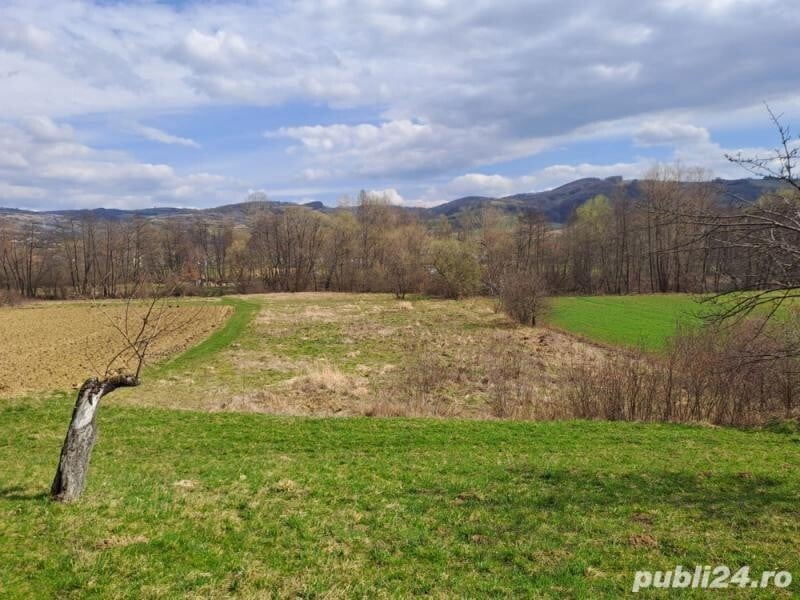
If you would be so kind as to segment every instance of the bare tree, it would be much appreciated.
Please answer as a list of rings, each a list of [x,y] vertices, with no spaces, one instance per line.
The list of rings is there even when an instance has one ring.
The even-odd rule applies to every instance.
[[[800,146],[788,127],[781,122],[781,117],[767,107],[770,118],[778,133],[779,145],[769,156],[725,155],[730,161],[763,178],[776,180],[782,184],[778,190],[764,196],[756,203],[747,203],[737,198],[739,205],[736,209],[716,214],[705,213],[686,215],[684,220],[701,224],[706,228],[706,238],[711,246],[728,251],[733,257],[729,264],[733,286],[708,300],[715,308],[710,319],[719,322],[729,321],[738,322],[752,314],[757,309],[764,310],[768,320],[790,299],[800,297],[800,182],[794,174]]]
[[[546,288],[543,265],[545,240],[547,236],[547,223],[545,218],[535,211],[526,211],[520,215],[512,231],[512,247],[504,265],[499,284],[499,302],[505,313],[520,324],[534,326],[547,307]]]
[[[102,398],[120,387],[134,387],[139,385],[141,372],[154,341],[166,332],[164,295],[156,295],[147,303],[143,314],[136,316],[132,306],[135,296],[133,292],[127,299],[121,323],[106,313],[107,318],[123,342],[123,347],[108,361],[102,376],[88,378],[79,390],[66,436],[63,444],[57,469],[51,488],[50,495],[53,500],[61,502],[70,502],[78,499],[84,490],[92,451],[97,437],[98,430],[96,415]],[[133,359],[135,366],[132,372],[112,371],[120,359]]]
[[[421,289],[426,275],[426,266],[425,261],[429,239],[428,233],[422,224],[418,222],[396,227],[384,235],[384,255],[383,262],[387,279],[397,299],[405,298],[406,294]]]

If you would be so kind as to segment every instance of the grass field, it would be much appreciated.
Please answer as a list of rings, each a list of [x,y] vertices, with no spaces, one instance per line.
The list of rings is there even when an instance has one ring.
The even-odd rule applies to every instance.
[[[659,350],[665,347],[668,340],[675,332],[678,324],[689,325],[698,323],[703,307],[693,296],[682,294],[660,294],[662,295],[557,297],[552,299],[552,308],[545,320],[554,327],[579,335],[590,340],[606,344],[628,346],[641,346],[649,350]]]
[[[118,391],[104,399],[98,418],[100,432],[84,497],[75,505],[52,504],[46,497],[74,400],[73,393],[11,398],[0,403],[0,598],[170,597],[510,597],[618,598],[631,588],[634,572],[705,564],[800,572],[800,433],[787,426],[785,432],[577,421],[539,423],[507,420],[331,418],[250,414],[241,411],[327,415],[397,414],[496,417],[508,397],[525,403],[521,418],[550,405],[571,360],[602,360],[604,351],[545,330],[514,327],[484,299],[455,302],[413,298],[401,303],[388,296],[296,294],[224,299],[233,312],[211,335],[182,354],[147,369],[142,387]],[[639,327],[667,334],[669,317],[654,318],[654,299],[627,298],[642,309],[625,311],[617,302],[618,326],[638,319]],[[797,581],[787,590],[726,590],[725,597],[792,597]],[[680,298],[652,297],[665,300],[663,312],[679,315]],[[581,304],[562,299],[566,312]]]
[[[387,294],[300,294],[251,295],[235,301],[238,309],[226,328],[239,328],[218,348],[218,336],[149,374],[140,388],[115,392],[115,402],[126,405],[232,411],[252,411],[296,415],[378,416],[516,417],[521,418],[559,416],[558,391],[565,375],[564,365],[573,361],[596,360],[600,351],[559,333],[515,327],[505,316],[494,311],[492,301],[479,298],[458,302],[420,298],[399,301]]]
[[[101,439],[94,454],[89,486],[81,504],[61,506],[45,499],[73,399],[62,397],[44,401],[16,401],[0,408],[0,596],[6,598],[55,597],[220,597],[235,593],[247,597],[325,597],[547,595],[566,597],[617,597],[630,588],[634,570],[701,564],[750,565],[752,570],[786,569],[800,574],[800,497],[800,435],[613,423],[540,423],[387,419],[306,419],[117,407],[110,400],[100,413]],[[726,597],[757,597],[752,590],[724,592]]]

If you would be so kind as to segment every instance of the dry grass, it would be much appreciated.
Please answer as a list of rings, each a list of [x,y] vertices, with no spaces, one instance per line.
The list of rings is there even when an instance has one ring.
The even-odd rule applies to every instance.
[[[16,307],[0,308],[0,339],[4,340],[0,348],[0,394],[5,397],[35,392],[77,387],[88,376],[102,374],[108,362],[125,344],[108,319],[120,320],[124,316],[125,304],[121,302],[108,302],[101,305],[87,302],[69,302],[49,303],[39,302]],[[151,356],[152,362],[159,362],[196,344],[222,323],[231,309],[214,303],[201,303],[183,304],[173,303],[166,308],[164,315],[165,322],[179,323],[183,320],[189,321],[186,326],[170,332],[156,341]],[[146,309],[136,305],[131,310],[132,314]],[[115,364],[114,368],[125,368],[125,364]],[[130,320],[135,324],[135,314]]]
[[[519,327],[495,311],[491,300],[475,299],[456,301],[417,299],[399,301],[387,295],[327,294],[275,294],[246,297],[263,305],[259,315],[236,343],[193,372],[173,373],[157,381],[151,381],[135,391],[123,391],[116,400],[141,405],[221,411],[249,411],[291,415],[427,416],[473,418],[551,419],[565,416],[559,390],[567,376],[565,365],[599,361],[606,352],[560,333],[538,328]]]

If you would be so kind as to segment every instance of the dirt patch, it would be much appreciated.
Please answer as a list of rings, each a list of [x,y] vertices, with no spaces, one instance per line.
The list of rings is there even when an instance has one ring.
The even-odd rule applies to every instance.
[[[124,302],[110,302],[99,304],[84,302],[40,303],[0,309],[0,390],[0,394],[7,397],[29,393],[77,387],[89,376],[103,374],[108,362],[125,344],[111,324],[110,319],[120,322],[126,309]],[[157,340],[151,352],[151,362],[160,362],[198,343],[223,323],[232,309],[215,303],[174,304],[166,308],[163,318],[166,323],[187,323]],[[136,314],[146,310],[143,304],[131,306],[131,323],[136,323]],[[129,367],[124,360],[114,363],[113,369]]]
[[[134,536],[112,536],[98,541],[95,545],[96,548],[100,550],[105,550],[118,547],[125,547],[136,544],[145,544],[149,542],[149,538],[142,535],[138,535]]]

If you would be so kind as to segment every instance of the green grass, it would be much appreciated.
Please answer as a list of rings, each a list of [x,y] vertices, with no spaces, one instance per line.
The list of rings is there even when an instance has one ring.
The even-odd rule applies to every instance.
[[[200,343],[190,348],[178,356],[166,362],[153,367],[147,370],[145,377],[162,377],[169,373],[181,370],[188,370],[208,360],[211,356],[228,347],[241,336],[260,309],[260,304],[235,298],[223,298],[220,303],[233,307],[233,313],[221,328],[213,332],[210,336]]]
[[[702,306],[693,296],[682,294],[664,294],[660,295],[560,297],[553,298],[551,311],[545,319],[548,324],[597,342],[614,345],[631,346],[641,346],[649,350],[660,350],[664,348],[679,324],[690,325],[699,323]]]
[[[45,498],[71,408],[71,397],[49,399],[20,401],[0,407],[0,596],[4,598],[57,597],[264,597],[555,596],[569,598],[617,598],[630,588],[635,570],[699,564],[750,565],[752,571],[786,569],[800,575],[800,556],[789,550],[800,546],[800,435],[672,426],[582,422],[545,423],[358,419],[307,419],[118,407],[111,398],[100,411],[101,437],[94,453],[88,488],[80,504],[62,506]],[[725,597],[758,597],[757,591],[727,591]]]

